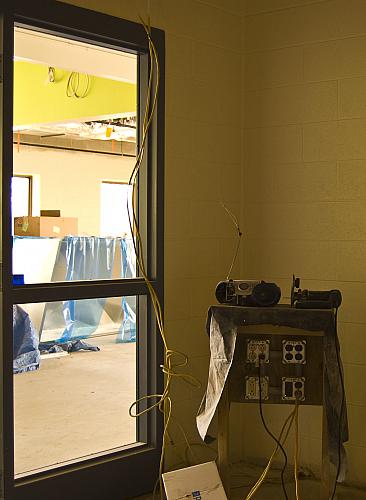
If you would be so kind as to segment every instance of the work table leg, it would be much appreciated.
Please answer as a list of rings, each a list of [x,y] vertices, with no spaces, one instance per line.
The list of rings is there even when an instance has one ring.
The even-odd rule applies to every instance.
[[[325,401],[323,401],[322,418],[322,447],[321,470],[321,500],[329,500],[331,496],[332,490],[332,486],[331,467],[328,452],[328,430],[326,410],[325,405]]]
[[[229,450],[229,416],[230,406],[227,386],[225,386],[218,406],[218,465],[219,473],[228,499],[230,495],[230,473]]]

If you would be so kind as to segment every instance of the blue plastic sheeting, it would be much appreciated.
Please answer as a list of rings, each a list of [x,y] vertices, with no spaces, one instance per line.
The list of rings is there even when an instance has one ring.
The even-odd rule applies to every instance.
[[[67,236],[61,242],[59,252],[56,260],[54,273],[58,280],[73,281],[101,279],[126,278],[135,276],[134,258],[132,253],[133,247],[131,243],[122,238],[107,238],[76,236]],[[114,327],[118,327],[117,342],[134,342],[136,338],[136,297],[123,297],[118,308],[115,304],[109,305],[110,299],[101,298],[93,299],[71,300],[60,303],[47,304],[42,330],[54,330],[63,325],[63,331],[54,341],[60,343],[67,342],[71,340],[87,338],[99,330],[101,325],[110,322]],[[120,245],[121,262],[119,264],[119,275],[115,277],[116,257],[116,245]]]
[[[62,240],[60,249],[59,258],[66,260],[66,272],[65,281],[93,280],[94,279],[111,279],[112,271],[115,253],[115,238],[78,237],[68,236]],[[79,338],[87,338],[95,332],[99,324],[104,310],[105,302],[104,298],[95,299],[71,300],[63,302],[63,310],[66,327],[61,337],[58,342],[67,342],[72,339]]]
[[[136,311],[136,298],[130,298],[122,297],[122,307],[124,315],[124,318],[121,325],[118,336],[118,342],[132,342],[136,340],[136,315],[133,309],[133,306]],[[134,252],[133,246],[131,246],[131,242],[124,239],[120,239],[121,251],[121,264],[122,278],[131,278],[136,276],[136,270],[134,266],[135,260],[131,258],[132,252]]]
[[[13,373],[20,373],[35,370],[39,368],[40,358],[40,352],[38,348],[39,342],[37,334],[31,322],[28,314],[18,305],[13,305],[13,336],[14,340],[13,351]]]
[[[62,240],[60,249],[59,258],[66,258],[66,272],[65,281],[87,280],[100,279],[110,279],[112,275],[112,271],[115,254],[116,238],[104,238],[76,236],[68,236]]]

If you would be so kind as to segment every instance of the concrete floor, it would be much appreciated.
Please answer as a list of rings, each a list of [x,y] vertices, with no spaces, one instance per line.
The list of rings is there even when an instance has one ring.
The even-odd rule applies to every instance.
[[[255,484],[263,469],[253,466],[249,466],[245,464],[235,464],[232,468],[232,475],[231,479],[232,485],[229,500],[245,500],[252,486]],[[271,470],[268,476],[268,482],[264,483],[252,499],[255,500],[283,500],[284,496],[280,481],[280,475],[278,470]],[[301,500],[320,500],[320,482],[313,479],[305,479],[300,481],[300,496]],[[336,495],[334,500],[366,500],[366,489],[359,489],[338,485]],[[289,499],[294,500],[295,496],[294,484],[290,476],[286,480],[286,487]],[[153,496],[148,494],[133,500],[153,500]],[[159,494],[157,494],[154,500],[160,500]]]
[[[61,357],[42,359],[40,370],[14,375],[15,474],[19,475],[42,468],[47,468],[68,461],[120,447],[136,441],[135,427],[136,421],[128,415],[128,407],[136,399],[135,374],[135,343],[127,344],[116,343],[116,335],[94,338],[89,342],[100,347],[100,352],[80,351]]]
[[[259,500],[282,500],[284,497],[281,486],[276,484],[264,484],[252,499]],[[318,481],[310,480],[305,480],[300,482],[301,500],[320,500],[320,485]],[[349,487],[338,487],[334,500],[366,500],[366,492],[361,490]],[[245,500],[246,496],[249,492],[249,488],[235,488],[230,495],[229,500]],[[288,491],[289,499],[293,500],[295,497],[294,489],[289,486]],[[133,500],[153,500],[152,494],[136,498]],[[157,493],[155,500],[160,500],[160,497]]]
[[[116,344],[116,336],[105,336],[89,341],[102,349],[98,352],[77,352],[67,356],[42,360],[41,367],[38,371],[14,375],[15,431],[15,471],[18,476],[36,469],[51,467],[57,464],[122,446],[135,441],[135,421],[128,416],[128,409],[135,396],[135,344]],[[244,500],[251,487],[262,472],[262,469],[237,463],[232,469],[232,487],[229,500]],[[283,495],[278,471],[271,471],[269,482],[264,484],[255,496],[255,500],[283,500]],[[301,500],[316,500],[320,498],[320,482],[307,479],[301,481]],[[339,486],[337,490],[337,500],[366,500],[366,491]],[[295,499],[293,483],[288,481],[289,499]],[[138,500],[151,500],[153,495],[146,495]],[[160,499],[160,495],[156,495],[156,500]]]

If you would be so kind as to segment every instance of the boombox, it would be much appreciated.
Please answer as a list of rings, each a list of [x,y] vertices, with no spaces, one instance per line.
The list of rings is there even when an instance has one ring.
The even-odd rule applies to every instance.
[[[274,283],[268,283],[263,281],[245,280],[226,280],[218,283],[215,294],[218,302],[233,305],[248,306],[267,307],[275,305],[278,303],[281,297],[281,289]]]

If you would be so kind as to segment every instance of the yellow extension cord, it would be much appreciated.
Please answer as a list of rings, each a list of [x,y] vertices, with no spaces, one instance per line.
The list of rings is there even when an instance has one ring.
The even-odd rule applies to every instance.
[[[188,374],[175,372],[177,368],[185,367],[188,363],[188,356],[181,352],[169,348],[165,333],[164,321],[160,301],[147,275],[143,254],[142,242],[134,207],[132,206],[133,225],[127,205],[131,234],[135,234],[134,249],[137,263],[148,289],[156,317],[158,327],[164,347],[164,364],[160,366],[165,376],[165,381],[163,393],[146,395],[133,402],[129,409],[130,416],[136,418],[145,414],[157,408],[164,413],[165,421],[162,440],[162,449],[159,467],[159,477],[154,489],[154,494],[159,481],[161,497],[163,492],[162,477],[167,431],[172,415],[172,403],[170,395],[171,382],[174,377],[181,378],[197,389],[202,386],[196,378]],[[150,62],[155,61],[157,76],[150,116],[149,112],[153,78],[153,62],[151,66],[148,82],[148,92],[143,124],[143,132],[141,144],[129,182],[133,189],[132,199],[134,199],[137,175],[143,158],[148,131],[151,125],[156,106],[158,96],[160,73],[159,62],[156,49],[151,37],[150,23],[147,24],[140,18],[142,24],[148,37]],[[300,500],[298,477],[298,401],[296,401],[295,408],[286,419],[281,430],[279,438],[280,443],[285,431],[285,435],[282,444],[284,444],[287,438],[294,421],[295,421],[295,440],[294,469],[296,500]],[[266,467],[260,477],[247,496],[245,500],[250,500],[264,482],[279,447],[277,445],[270,458]],[[141,411],[132,412],[139,403],[156,398],[157,401]],[[189,442],[182,426],[178,424],[189,449]],[[174,357],[178,357],[177,361],[173,362]],[[288,428],[285,428],[290,421]]]
[[[136,242],[133,238],[136,260],[141,274],[147,286],[155,313],[158,327],[164,347],[164,364],[159,366],[165,375],[164,389],[162,394],[152,394],[143,396],[132,403],[129,409],[130,416],[136,418],[141,416],[157,408],[164,413],[165,421],[162,440],[162,449],[159,467],[159,477],[154,489],[154,494],[159,481],[161,497],[163,492],[162,481],[163,466],[166,442],[167,431],[172,415],[172,404],[170,393],[172,378],[181,378],[195,388],[200,388],[201,384],[196,378],[188,374],[176,372],[176,369],[184,367],[188,364],[188,356],[181,352],[169,349],[166,337],[163,316],[160,302],[153,286],[148,277],[143,256],[142,242],[134,206],[132,206],[132,221],[128,205],[127,206],[131,235],[135,234]],[[151,37],[150,26],[140,18],[148,38],[151,67],[149,74],[147,99],[142,130],[142,139],[135,163],[129,182],[133,189],[132,199],[134,199],[137,175],[143,158],[148,131],[151,125],[157,102],[160,74],[159,62],[156,49]],[[153,61],[155,61],[156,69],[156,84],[150,114],[149,113],[153,79],[154,67]],[[137,412],[137,405],[152,400],[157,400],[143,410]],[[178,426],[182,432],[186,443],[189,448],[189,441],[180,423]]]

